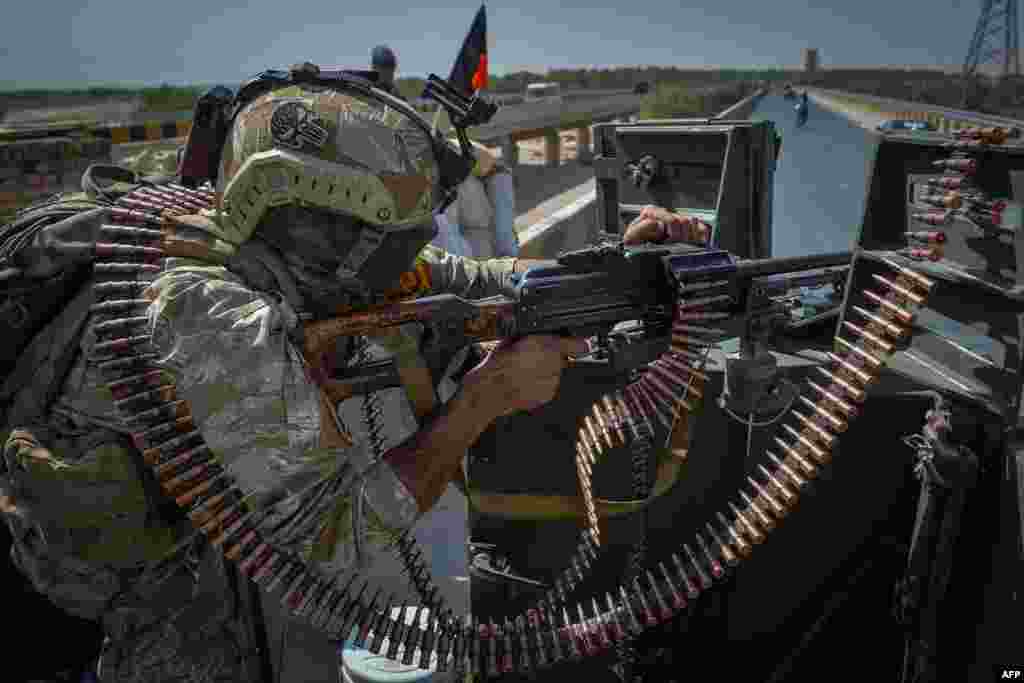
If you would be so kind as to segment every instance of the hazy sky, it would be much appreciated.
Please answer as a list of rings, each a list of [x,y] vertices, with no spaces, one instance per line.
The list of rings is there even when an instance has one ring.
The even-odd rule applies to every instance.
[[[21,2],[0,31],[0,80],[33,83],[44,81],[59,83],[126,81],[156,83],[233,82],[266,68],[283,66],[305,59],[326,65],[365,66],[372,45],[385,41],[398,53],[400,72],[419,76],[432,71],[446,75],[480,1],[450,2],[443,7],[388,0],[355,3],[351,0],[223,0],[86,0],[75,5],[43,1]],[[980,7],[980,0],[945,4],[922,0],[828,0],[812,8],[800,0],[720,0],[617,2],[618,7],[601,9],[571,0],[519,0],[487,3],[492,72],[527,69],[648,64],[688,66],[786,66],[798,64],[803,47],[819,47],[822,65],[958,65],[963,61]]]

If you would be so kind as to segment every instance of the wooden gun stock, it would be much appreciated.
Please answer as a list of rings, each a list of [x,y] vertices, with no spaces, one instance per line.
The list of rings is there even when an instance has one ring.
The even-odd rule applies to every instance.
[[[325,356],[333,351],[339,338],[368,334],[387,328],[410,323],[420,323],[440,329],[441,334],[454,332],[465,343],[490,341],[514,335],[515,325],[516,301],[502,296],[471,302],[454,295],[439,295],[377,307],[367,310],[343,314],[333,318],[303,324],[302,352],[307,363],[314,369],[325,368]],[[341,384],[325,379],[320,384],[334,398],[336,393],[342,400],[352,395],[351,388],[332,385]]]

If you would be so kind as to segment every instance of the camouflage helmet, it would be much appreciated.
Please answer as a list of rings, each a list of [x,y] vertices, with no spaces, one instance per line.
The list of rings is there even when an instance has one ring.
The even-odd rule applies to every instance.
[[[408,105],[375,89],[353,87],[340,80],[337,86],[300,81],[280,84],[250,100],[237,114],[224,142],[217,182],[223,210],[221,221],[225,237],[239,244],[249,239],[270,208],[289,205],[310,207],[350,217],[358,223],[384,233],[431,225],[441,199],[439,165],[428,127]]]

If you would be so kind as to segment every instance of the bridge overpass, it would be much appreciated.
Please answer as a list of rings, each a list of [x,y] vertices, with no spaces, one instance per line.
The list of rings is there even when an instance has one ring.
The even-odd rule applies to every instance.
[[[121,121],[102,124],[72,123],[60,125],[18,124],[0,127],[0,208],[18,205],[46,193],[77,188],[82,174],[91,163],[110,163],[112,146],[128,143],[185,138],[191,127],[191,111],[164,115],[159,121]],[[501,107],[492,121],[470,130],[470,136],[479,142],[503,146],[505,159],[512,163],[518,162],[517,142],[531,138],[546,137],[547,165],[559,165],[559,130],[578,128],[579,149],[584,150],[581,161],[585,161],[590,147],[590,127],[593,123],[636,115],[642,107],[643,96],[619,92],[605,97],[573,98],[560,102],[538,102]]]

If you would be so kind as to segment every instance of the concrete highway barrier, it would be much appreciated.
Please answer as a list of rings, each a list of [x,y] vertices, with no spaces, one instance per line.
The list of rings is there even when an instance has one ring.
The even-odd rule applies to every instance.
[[[551,258],[563,251],[582,248],[591,243],[598,237],[597,228],[596,205],[597,200],[596,189],[591,189],[580,197],[536,224],[530,226],[519,233],[520,253],[521,258]],[[740,120],[749,118],[759,99],[765,95],[766,91],[760,90],[738,102],[720,113],[713,118]],[[578,194],[578,189],[573,189],[565,194]]]
[[[950,133],[958,129],[972,127],[1011,127],[1024,128],[1024,121],[975,112],[921,103],[837,90],[805,87],[809,94],[819,94],[832,98],[867,105],[868,110],[884,119],[923,120],[931,122],[940,131]]]
[[[93,163],[109,163],[112,143],[109,139],[80,139],[67,137],[0,142],[0,211],[20,207],[50,193],[78,190],[81,186],[81,178],[85,170]]]

